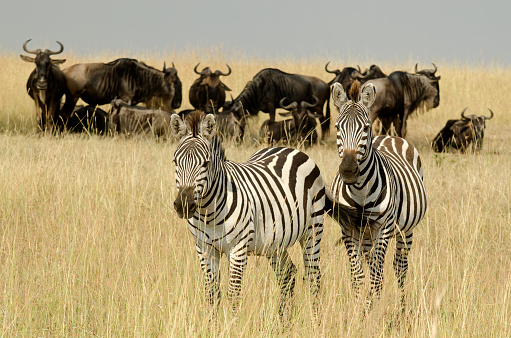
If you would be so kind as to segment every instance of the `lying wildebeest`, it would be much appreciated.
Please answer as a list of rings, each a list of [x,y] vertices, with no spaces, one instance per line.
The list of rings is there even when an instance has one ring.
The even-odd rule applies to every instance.
[[[35,58],[23,55],[19,55],[23,61],[35,63],[36,67],[31,73],[28,79],[26,87],[28,95],[34,100],[36,109],[36,118],[39,129],[44,132],[46,130],[61,129],[63,125],[60,109],[60,102],[63,95],[67,93],[66,79],[63,73],[57,65],[64,63],[66,59],[51,59],[50,56],[62,53],[64,48],[61,42],[56,41],[60,46],[59,51],[52,51],[47,48],[44,52],[40,49],[34,50],[27,50],[27,43],[32,40],[30,39],[23,44],[23,50],[27,53],[36,55]]]
[[[317,121],[316,123],[316,118],[321,118],[323,115],[312,113],[310,108],[314,108],[319,103],[319,99],[313,95],[314,104],[306,101],[299,102],[294,102],[284,107],[284,103],[287,98],[283,98],[280,102],[280,107],[289,111],[286,113],[280,113],[281,116],[287,116],[291,115],[293,118],[295,131],[296,141],[300,143],[305,142],[306,146],[316,142],[318,135],[316,131]]]
[[[84,132],[105,135],[108,131],[108,124],[110,116],[108,113],[96,106],[89,106],[77,105],[74,110],[72,114],[68,120],[66,124],[66,130],[73,133],[79,133]]]
[[[479,116],[473,115],[465,115],[466,108],[461,113],[461,119],[448,120],[444,128],[437,134],[432,143],[432,147],[434,151],[439,152],[446,151],[449,147],[466,152],[472,143],[472,151],[479,151],[482,147],[486,120],[493,118],[494,114],[489,108],[491,115],[487,117],[483,115]]]
[[[134,59],[122,58],[108,63],[95,63],[77,64],[63,70],[67,80],[67,85],[70,92],[63,109],[65,114],[71,112],[79,98],[91,105],[98,105],[107,104],[117,98],[132,106],[142,102],[151,108],[158,108],[162,107],[169,112],[180,107],[182,98],[180,81],[175,67],[166,68],[165,63],[162,72]]]
[[[396,130],[397,135],[404,138],[407,132],[407,120],[410,114],[419,109],[424,108],[427,110],[438,107],[440,101],[439,86],[440,75],[436,77],[434,73],[429,76],[418,74],[411,74],[401,71],[397,71],[390,74],[389,77],[370,80],[363,84],[371,83],[375,86],[376,92],[376,99],[370,110],[371,122],[373,123],[378,117],[382,122],[383,132],[390,133],[392,122]]]
[[[270,115],[270,121],[275,121],[275,113],[280,101],[286,96],[291,102],[307,101],[314,95],[320,100],[314,109],[316,113],[322,115],[320,122],[324,136],[329,131],[330,110],[329,103],[330,89],[328,84],[316,77],[296,74],[289,74],[277,69],[267,68],[262,70],[254,76],[253,80],[248,82],[241,94],[232,101],[224,103],[224,111],[233,112],[239,117],[243,117],[244,109],[251,115],[257,115],[260,110]],[[326,102],[326,111],[323,115],[323,108]]]
[[[111,134],[122,134],[130,136],[138,134],[155,135],[153,136],[166,138],[169,130],[169,125],[172,113],[166,111],[161,109],[155,109],[144,107],[130,105],[120,99],[116,99],[111,102],[112,109],[109,126]]]
[[[296,139],[296,132],[295,123],[293,118],[284,120],[278,121],[265,120],[261,126],[259,133],[261,140],[264,140],[266,143],[271,144],[277,143],[282,141],[286,143]]]
[[[204,68],[201,72],[196,71],[200,63],[194,67],[194,72],[201,76],[195,80],[190,89],[189,94],[189,99],[192,106],[196,109],[204,111],[206,113],[214,113],[218,112],[219,108],[224,106],[225,101],[225,91],[232,91],[220,80],[220,76],[227,76],[231,74],[231,68],[227,64],[228,72],[224,73],[218,70],[213,73],[209,67]]]
[[[217,132],[221,140],[231,138],[238,142],[243,141],[246,125],[246,119],[245,115],[240,118],[232,112],[219,112],[214,114],[215,116],[217,127]],[[196,111],[195,109],[188,109],[179,112],[178,114],[183,120]]]
[[[369,69],[362,73],[360,68],[356,69],[352,67],[345,67],[342,71],[338,69],[334,70],[329,70],[327,66],[331,63],[329,61],[325,66],[325,70],[329,73],[336,74],[335,78],[327,84],[331,85],[338,82],[342,85],[346,92],[349,92],[351,86],[356,79],[362,84],[367,81],[373,79],[382,78],[388,76],[376,65],[372,65]]]

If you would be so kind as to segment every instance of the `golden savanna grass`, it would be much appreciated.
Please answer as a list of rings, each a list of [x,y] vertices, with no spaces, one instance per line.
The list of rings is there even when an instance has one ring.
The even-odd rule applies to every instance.
[[[427,215],[416,229],[406,284],[407,312],[399,316],[399,295],[392,266],[393,244],[387,253],[383,296],[366,319],[361,319],[350,284],[349,266],[344,246],[335,246],[340,234],[339,226],[327,217],[322,245],[322,322],[316,330],[311,326],[308,287],[302,282],[303,264],[298,246],[290,250],[298,271],[292,322],[285,328],[281,327],[277,316],[278,291],[274,275],[266,259],[250,257],[244,278],[241,309],[234,317],[226,300],[227,260],[222,260],[222,301],[216,321],[208,322],[208,308],[204,299],[202,274],[192,238],[183,220],[178,219],[172,207],[176,192],[172,159],[176,142],[160,142],[144,137],[131,139],[77,135],[41,137],[35,133],[35,108],[25,91],[25,82],[34,66],[21,61],[17,53],[3,51],[0,55],[0,191],[3,196],[0,200],[0,333],[4,336],[256,336],[300,336],[318,334],[325,336],[443,336],[511,337],[511,137],[511,104],[507,97],[511,89],[511,70],[498,64],[479,66],[438,62],[441,97],[440,107],[410,119],[408,138],[421,152],[429,201]],[[414,63],[382,63],[377,60],[344,60],[328,56],[299,60],[295,59],[271,60],[234,53],[227,56],[220,48],[148,55],[133,53],[106,53],[102,55],[80,56],[64,52],[65,66],[81,62],[106,61],[125,56],[138,58],[157,68],[174,61],[183,82],[183,108],[189,108],[188,89],[196,77],[192,70],[196,63],[224,70],[226,61],[234,71],[225,81],[235,97],[260,69],[273,66],[289,72],[314,75],[324,80],[333,78],[323,70],[330,57],[335,68],[359,64],[363,67],[377,62],[387,74],[394,70],[413,70]],[[486,114],[489,106],[496,116],[488,122],[483,152],[476,154],[434,154],[428,144],[449,118],[456,118],[466,105],[467,113]],[[333,131],[322,144],[305,150],[319,165],[327,182],[331,181],[339,164]],[[251,119],[251,136],[242,144],[224,143],[228,159],[242,162],[262,146],[255,138],[258,127],[267,116]]]

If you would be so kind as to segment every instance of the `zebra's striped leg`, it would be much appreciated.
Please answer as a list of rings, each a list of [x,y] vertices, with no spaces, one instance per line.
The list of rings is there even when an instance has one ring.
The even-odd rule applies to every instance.
[[[359,301],[361,296],[360,291],[362,285],[364,280],[364,273],[362,263],[362,256],[359,238],[350,236],[343,235],[343,241],[347,250],[348,258],[349,256],[351,275],[351,281],[353,289],[354,289],[357,301]]]
[[[319,263],[320,263],[320,244],[323,231],[322,222],[323,220],[321,216],[320,220],[312,219],[317,222],[311,222],[311,223],[300,243],[303,253],[304,269],[305,267],[304,276],[304,280],[308,281],[311,295],[314,322],[317,322],[318,318],[319,297],[321,274]]]
[[[408,256],[412,243],[413,237],[413,233],[409,233],[406,235],[406,239],[403,239],[402,234],[398,233],[396,236],[396,251],[394,260],[393,264],[395,272],[397,278],[398,286],[401,292],[400,299],[401,307],[404,312],[405,307],[404,286],[404,282],[408,268]]]
[[[207,245],[203,243],[198,243],[196,247],[202,270],[203,268],[206,296],[206,300],[210,305],[215,307],[216,310],[220,301],[220,293],[219,284],[220,280],[219,271],[219,264],[221,256],[217,250],[211,246]]]
[[[370,292],[367,298],[366,303],[366,311],[369,311],[372,307],[373,299],[379,299],[381,292],[383,284],[383,269],[386,252],[388,247],[389,239],[388,237],[384,237],[376,240],[372,251],[370,254],[370,277],[371,283]]]
[[[293,297],[295,284],[295,277],[297,269],[290,258],[286,250],[284,250],[270,257],[270,264],[276,275],[278,284],[281,290],[281,297],[279,307],[279,314],[282,319],[289,307],[289,300]]]
[[[246,251],[246,247],[244,243],[239,243],[229,254],[229,277],[228,296],[233,312],[237,311],[239,303],[239,294],[240,294],[243,275],[248,259],[248,256]]]

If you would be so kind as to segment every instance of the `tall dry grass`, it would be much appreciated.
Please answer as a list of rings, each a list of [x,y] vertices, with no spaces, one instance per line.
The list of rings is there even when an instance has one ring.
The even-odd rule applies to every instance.
[[[392,266],[393,247],[387,255],[383,296],[371,313],[362,320],[350,286],[349,266],[344,247],[335,245],[341,233],[338,226],[327,217],[322,245],[322,323],[315,333],[309,322],[308,287],[302,282],[303,266],[299,248],[291,250],[292,259],[299,268],[292,323],[283,330],[277,317],[278,291],[274,276],[266,259],[251,257],[244,277],[241,310],[234,317],[224,296],[216,322],[207,322],[209,311],[204,300],[202,275],[192,239],[183,221],[177,218],[171,206],[176,193],[172,160],[175,145],[144,138],[130,139],[65,135],[56,137],[36,136],[33,101],[24,93],[26,80],[33,66],[21,61],[16,53],[3,52],[0,56],[0,191],[4,197],[0,201],[0,333],[4,336],[249,336],[263,337],[279,335],[370,336],[511,336],[511,174],[510,105],[506,95],[511,88],[511,70],[498,65],[478,66],[439,63],[441,102],[438,108],[411,119],[409,125],[409,139],[421,151],[429,200],[427,215],[416,229],[406,284],[407,313],[399,316],[399,296]],[[159,55],[129,54],[80,56],[64,54],[67,66],[79,62],[107,61],[123,55],[138,58],[156,67],[174,61],[183,82],[183,108],[188,108],[187,90],[195,78],[193,68],[197,62],[221,70],[227,61],[234,71],[225,81],[236,96],[256,72],[265,67],[276,67],[291,72],[315,75],[327,81],[332,78],[322,69],[330,57],[305,60],[288,59],[277,61],[226,53],[219,50],[191,50],[181,54],[163,53]],[[434,154],[428,144],[448,118],[456,118],[465,106],[470,106],[467,112],[481,114],[489,106],[495,113],[495,118],[488,122],[485,143],[480,154]],[[318,164],[329,183],[338,168],[333,132],[322,145],[305,150]],[[243,145],[225,144],[227,158],[242,162],[262,146],[251,137]],[[413,61],[408,64],[378,64],[387,72],[398,69],[413,70]],[[222,261],[222,292],[226,294],[227,263]],[[333,59],[333,65],[340,68],[358,61]],[[252,121],[252,136],[266,115]],[[373,60],[368,60],[360,65],[368,67]]]

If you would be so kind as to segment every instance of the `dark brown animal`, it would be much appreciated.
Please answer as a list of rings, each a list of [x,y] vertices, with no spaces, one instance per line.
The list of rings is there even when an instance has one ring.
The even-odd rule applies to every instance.
[[[376,92],[376,99],[370,110],[370,115],[372,124],[377,119],[382,120],[383,133],[390,133],[392,122],[396,130],[397,135],[404,138],[407,132],[407,120],[410,115],[418,109],[424,108],[427,110],[438,107],[440,100],[439,84],[440,76],[428,76],[420,74],[411,74],[401,71],[397,71],[392,73],[386,78],[375,79],[367,81],[364,85],[371,83],[375,86]]]
[[[316,129],[317,123],[315,118],[320,118],[323,116],[310,111],[319,103],[319,99],[313,95],[314,104],[306,101],[299,102],[294,102],[284,107],[284,103],[288,98],[283,98],[279,103],[282,108],[290,111],[286,113],[280,113],[281,116],[292,116],[294,121],[294,132],[297,142],[302,143],[302,142],[306,145],[311,145],[317,141],[318,135]]]
[[[296,131],[294,119],[290,118],[282,121],[277,121],[265,120],[261,126],[260,131],[260,138],[269,144],[273,144],[279,142],[290,143],[296,140]]]
[[[219,108],[224,106],[226,91],[232,91],[220,80],[220,76],[227,76],[231,74],[231,68],[227,64],[228,72],[224,73],[218,70],[213,73],[209,67],[204,68],[201,72],[196,71],[200,63],[194,67],[194,72],[201,76],[195,80],[190,89],[189,94],[189,99],[192,106],[196,109],[204,111],[206,113],[214,113],[218,112]]]
[[[327,66],[331,63],[329,61],[325,66],[325,70],[329,73],[335,74],[337,76],[328,83],[331,85],[334,83],[340,83],[343,87],[346,92],[350,91],[351,86],[356,79],[362,84],[369,80],[373,79],[382,78],[388,76],[376,65],[372,65],[369,69],[362,73],[359,66],[358,69],[351,67],[345,67],[342,71],[338,69],[334,70],[329,70]]]
[[[217,134],[220,138],[220,140],[228,139],[232,139],[237,142],[241,142],[244,138],[246,125],[246,117],[239,118],[232,112],[219,112],[214,114],[216,122],[217,130]],[[197,110],[193,109],[187,109],[189,110],[184,110],[178,113],[183,120],[189,116]]]
[[[224,103],[224,111],[233,112],[240,117],[244,116],[245,111],[250,115],[257,115],[260,110],[270,115],[270,121],[275,121],[275,112],[279,105],[280,100],[286,97],[292,102],[308,101],[314,95],[320,100],[314,109],[316,113],[322,115],[320,121],[322,130],[324,135],[329,131],[330,115],[329,99],[330,95],[330,87],[323,81],[316,77],[297,74],[289,74],[277,69],[265,68],[255,75],[252,81],[248,82],[241,94],[232,101]],[[326,111],[323,115],[323,108],[326,103]]]
[[[161,109],[153,109],[145,107],[135,106],[130,105],[120,99],[116,99],[111,102],[112,110],[110,117],[110,132],[113,134],[121,134],[131,136],[139,134],[152,135],[156,137],[162,137],[165,139],[169,131],[171,115],[173,114]]]
[[[493,118],[494,114],[489,108],[491,114],[489,117],[482,115],[481,116],[471,115],[466,116],[465,114],[466,108],[461,112],[461,119],[452,120],[448,120],[444,128],[437,134],[432,143],[433,150],[437,152],[442,152],[448,150],[449,148],[458,149],[462,152],[466,152],[472,144],[472,151],[480,151],[482,147],[484,135],[484,131],[486,126],[486,120]]]
[[[63,121],[60,111],[60,102],[63,95],[67,95],[66,79],[63,73],[57,65],[64,63],[66,59],[51,59],[50,56],[60,54],[64,49],[63,45],[57,41],[60,46],[59,51],[52,51],[47,48],[44,52],[40,49],[34,50],[28,50],[27,45],[31,38],[23,44],[23,50],[27,53],[36,55],[35,58],[23,55],[19,55],[23,61],[35,63],[36,67],[31,73],[26,84],[27,93],[34,100],[36,109],[36,119],[39,130],[43,132],[47,130],[61,130],[63,126]]]
[[[141,102],[146,104],[150,108],[164,108],[168,113],[181,106],[182,97],[180,81],[175,67],[167,68],[164,63],[162,72],[134,59],[123,58],[107,63],[95,63],[77,64],[63,70],[66,77],[70,94],[67,98],[63,109],[66,114],[72,111],[79,98],[91,105],[99,105],[111,103],[115,98],[120,99],[130,105],[135,105]]]
[[[108,113],[96,106],[89,106],[77,105],[66,124],[66,130],[72,133],[85,133],[106,135],[108,131],[108,125],[110,117]]]

